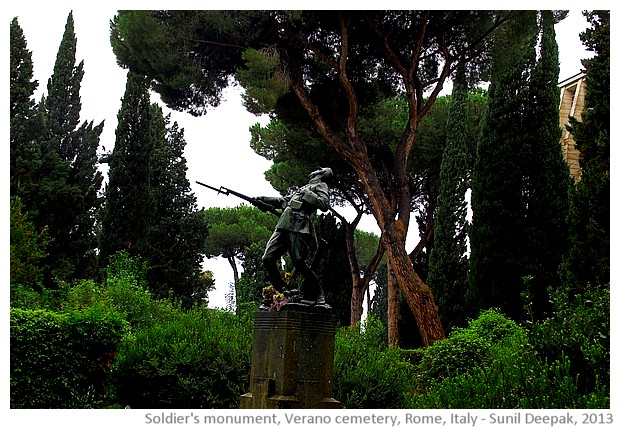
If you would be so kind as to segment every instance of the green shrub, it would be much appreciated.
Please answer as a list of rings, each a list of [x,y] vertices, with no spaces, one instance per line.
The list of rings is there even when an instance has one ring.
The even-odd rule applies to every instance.
[[[497,343],[516,334],[520,333],[522,329],[517,323],[500,313],[499,309],[489,309],[481,312],[477,318],[469,322],[467,330],[475,335],[479,338],[493,343]]]
[[[11,365],[10,374],[11,397],[10,402],[12,408],[87,408],[100,404],[104,397],[106,373],[114,357],[124,332],[126,322],[120,315],[113,313],[106,313],[96,309],[77,311],[62,314],[43,310],[10,309],[10,337],[11,341],[10,356]]]
[[[419,389],[424,390],[431,382],[435,382],[465,373],[475,368],[488,366],[492,362],[491,349],[493,345],[523,331],[514,321],[507,318],[495,309],[489,309],[481,313],[478,318],[471,320],[466,328],[454,329],[447,339],[435,342],[432,346],[422,349],[422,358],[418,366],[419,382]]]
[[[145,266],[139,259],[130,257],[126,252],[118,252],[111,258],[109,266],[104,270],[106,274],[105,281],[100,285],[91,280],[85,280],[79,281],[68,290],[64,305],[66,309],[100,308],[112,310],[124,315],[132,330],[136,330],[149,326],[159,319],[164,318],[173,311],[174,304],[167,300],[155,300],[147,288],[145,277]]]
[[[333,392],[335,398],[340,401],[344,408],[403,408],[407,401],[407,397],[412,385],[413,366],[404,361],[400,348],[388,348],[385,343],[385,329],[379,320],[370,316],[365,322],[361,330],[359,324],[356,328],[344,327],[337,331],[335,346]]]
[[[43,288],[43,281],[44,271],[41,262],[47,254],[47,248],[51,240],[46,227],[40,230],[36,227],[35,223],[30,220],[30,214],[26,212],[19,197],[13,196],[10,201],[10,272],[11,306],[18,307],[23,304],[20,300],[24,299],[30,302],[32,292],[39,291]],[[22,298],[21,293],[29,295]]]
[[[584,394],[596,391],[600,386],[604,386],[608,396],[610,383],[610,295],[609,284],[602,286],[594,287],[577,294],[565,289],[550,292],[555,313],[554,317],[548,319],[540,323],[533,325],[531,333],[532,343],[541,357],[551,362],[558,360],[565,354],[570,360],[572,377],[578,377],[579,389]]]
[[[249,390],[252,338],[252,324],[228,312],[203,308],[195,308],[188,311],[176,310],[170,313],[167,318],[158,320],[151,325],[136,332],[123,343],[112,371],[112,375],[117,403],[132,408],[238,408],[241,395]]]
[[[465,331],[455,331],[452,335],[445,340],[441,340],[436,342],[425,350],[419,366],[419,372],[421,376],[421,381],[426,385],[432,381],[441,380],[448,377],[453,377],[468,371],[476,367],[488,365],[491,362],[490,343],[476,336],[473,333]]]
[[[491,348],[492,360],[491,364],[485,367],[478,367],[454,377],[432,382],[430,387],[426,393],[413,398],[410,407],[416,408],[482,409],[553,408],[563,409],[576,408],[609,408],[609,400],[604,391],[598,391],[584,396],[578,392],[575,380],[569,374],[570,361],[565,357],[549,365],[540,361],[528,343],[525,333],[514,335]]]

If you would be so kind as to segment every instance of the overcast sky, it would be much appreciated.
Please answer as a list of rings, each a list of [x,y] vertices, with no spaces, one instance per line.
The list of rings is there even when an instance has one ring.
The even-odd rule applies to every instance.
[[[106,120],[101,139],[101,151],[111,151],[114,145],[117,115],[125,88],[126,71],[118,67],[109,43],[109,23],[120,6],[118,2],[85,6],[85,2],[50,2],[37,7],[37,2],[14,2],[2,10],[6,18],[5,25],[9,24],[13,17],[17,17],[33,57],[34,76],[39,82],[36,101],[47,91],[47,82],[52,73],[55,60],[69,12],[73,9],[73,15],[77,40],[77,62],[84,60],[84,76],[80,93],[82,102],[81,119],[97,123]],[[248,128],[257,121],[266,124],[266,120],[244,111],[238,91],[227,91],[222,104],[204,116],[196,118],[185,113],[173,112],[164,107],[164,111],[185,130],[186,149],[185,154],[188,166],[188,176],[200,207],[235,206],[242,202],[233,196],[218,196],[213,192],[194,183],[198,180],[216,186],[225,186],[250,195],[273,195],[274,191],[264,179],[264,172],[271,164],[253,152],[249,145],[250,136]],[[560,58],[560,81],[578,73],[581,68],[581,59],[592,56],[582,45],[578,35],[588,26],[578,8],[556,27]],[[224,296],[232,279],[231,269],[225,261],[207,260],[204,267],[213,271],[217,282],[217,291],[209,295],[212,307],[225,307]],[[171,7],[171,2],[148,2],[149,9]],[[369,219],[362,228],[377,232],[373,220]],[[190,8],[182,6],[187,2],[174,2],[174,8]],[[122,8],[131,8],[132,2],[124,2]],[[152,102],[159,101],[158,95],[152,95]],[[235,3],[227,2],[231,9],[236,9]],[[320,7],[321,2],[314,2],[312,7]],[[201,8],[209,2],[201,2]],[[416,242],[407,244],[412,248]],[[569,7],[565,1],[563,7]]]

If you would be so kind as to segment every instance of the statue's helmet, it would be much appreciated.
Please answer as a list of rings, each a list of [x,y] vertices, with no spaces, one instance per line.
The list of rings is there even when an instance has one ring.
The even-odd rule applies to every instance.
[[[333,177],[333,173],[331,169],[326,167],[324,168],[319,168],[311,173],[310,173],[308,178],[313,179],[317,178],[323,180],[327,180]]]

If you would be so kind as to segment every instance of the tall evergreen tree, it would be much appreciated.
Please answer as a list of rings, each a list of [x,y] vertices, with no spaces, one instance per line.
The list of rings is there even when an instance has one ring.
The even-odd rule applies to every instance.
[[[439,190],[434,235],[434,243],[430,256],[427,283],[437,298],[444,329],[448,330],[452,327],[463,325],[468,315],[464,300],[467,283],[468,260],[467,255],[467,208],[466,193],[469,188],[470,165],[468,153],[467,130],[467,100],[468,94],[464,71],[462,68],[457,72],[447,124],[446,144],[441,164]]]
[[[39,168],[40,152],[38,145],[37,133],[40,131],[37,127],[36,105],[33,96],[38,84],[33,78],[32,52],[27,49],[27,42],[16,17],[11,21],[10,30],[10,194],[14,196],[18,195],[23,196],[29,193],[33,187],[34,173]]]
[[[525,122],[524,113],[528,106],[528,90],[531,73],[535,64],[536,16],[534,11],[524,15],[524,21],[505,32],[502,36],[513,40],[513,50],[497,52],[494,59],[494,71],[489,89],[488,107],[483,119],[472,180],[472,190],[471,201],[473,214],[470,238],[471,247],[468,286],[466,297],[468,307],[473,311],[498,306],[510,317],[522,319],[521,293],[523,269],[525,217],[522,174],[524,134],[530,125]]]
[[[557,84],[559,77],[558,47],[555,36],[555,17],[553,11],[540,11],[541,36],[539,57],[530,81],[528,103],[525,113],[525,127],[522,134],[524,141],[524,149],[521,161],[524,178],[525,229],[523,237],[524,250],[523,255],[523,275],[531,276],[527,285],[529,294],[527,303],[534,318],[539,319],[551,310],[547,291],[549,287],[557,288],[559,284],[559,268],[561,259],[567,250],[567,234],[566,215],[568,208],[568,192],[570,181],[568,167],[563,157],[560,144],[561,134],[559,115],[560,90]]]
[[[524,44],[519,56],[499,54],[498,58],[502,68],[494,75],[489,96],[489,107],[479,145],[472,189],[473,226],[472,225],[469,287],[469,303],[478,309],[496,306],[515,319],[524,318],[523,306],[527,305],[530,317],[541,318],[550,310],[547,289],[559,285],[558,271],[561,259],[567,248],[567,229],[565,219],[568,200],[569,174],[558,143],[561,135],[559,124],[559,90],[557,86],[559,72],[558,51],[554,28],[555,21],[563,18],[565,14],[549,11],[533,12],[529,14],[531,22],[525,23]]]
[[[610,279],[610,12],[606,10],[597,10],[583,13],[592,27],[580,34],[582,41],[588,50],[594,52],[594,57],[582,61],[586,72],[586,89],[584,110],[580,122],[571,117],[570,125],[577,147],[580,152],[581,179],[571,191],[569,219],[571,250],[563,265],[564,281],[574,290],[579,291],[586,287],[607,284]]]
[[[155,210],[152,225],[148,233],[148,254],[144,255],[149,264],[147,275],[150,287],[158,296],[164,296],[170,292],[188,306],[206,299],[208,291],[213,284],[211,277],[202,275],[201,265],[203,257],[204,238],[207,234],[207,226],[197,209],[196,200],[186,176],[187,166],[183,153],[185,148],[184,130],[179,128],[178,123],[170,123],[170,115],[164,117],[161,107],[151,103],[151,134],[154,144],[151,160],[150,186],[154,194]]]
[[[96,257],[95,214],[100,204],[98,194],[102,181],[102,175],[97,169],[97,158],[96,153],[103,124],[84,123],[80,126],[80,113],[81,105],[79,93],[83,74],[83,61],[76,65],[76,40],[72,12],[67,19],[62,40],[57,55],[53,73],[48,81],[47,92],[38,105],[38,115],[30,127],[38,131],[35,146],[29,138],[23,143],[32,157],[28,164],[32,179],[29,185],[21,186],[20,192],[24,204],[39,227],[47,226],[51,239],[48,255],[45,259],[46,269],[45,285],[49,287],[54,285],[56,280],[70,280],[75,278],[92,276],[96,267]]]
[[[100,252],[104,265],[110,256],[121,250],[126,250],[132,255],[145,255],[148,250],[148,233],[153,221],[153,216],[156,211],[156,203],[151,184],[151,164],[154,142],[151,136],[151,115],[150,98],[143,77],[131,72],[127,76],[126,89],[118,115],[118,122],[114,149],[105,159],[109,166],[108,181],[105,191],[105,201],[101,221]]]
[[[106,198],[101,221],[100,245],[102,258],[106,259],[123,249],[147,262],[148,288],[158,297],[173,296],[188,306],[205,300],[213,282],[210,276],[204,276],[201,270],[202,254],[206,226],[196,207],[196,201],[186,177],[186,163],[183,153],[185,146],[183,132],[176,123],[170,125],[170,116],[164,117],[161,107],[150,103],[150,97],[143,77],[130,72],[127,77],[126,89],[119,112],[115,148],[106,158],[109,165],[109,179],[105,192]]]

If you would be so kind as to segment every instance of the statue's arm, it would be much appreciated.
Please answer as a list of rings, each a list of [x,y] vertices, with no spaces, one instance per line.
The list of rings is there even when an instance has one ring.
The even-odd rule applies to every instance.
[[[255,198],[258,200],[265,203],[270,205],[276,208],[285,208],[286,206],[286,200],[282,197],[277,197],[262,196]]]
[[[320,183],[313,187],[312,191],[309,190],[305,192],[303,197],[303,201],[313,205],[319,209],[326,212],[329,208],[329,190],[328,186],[324,183]]]

